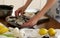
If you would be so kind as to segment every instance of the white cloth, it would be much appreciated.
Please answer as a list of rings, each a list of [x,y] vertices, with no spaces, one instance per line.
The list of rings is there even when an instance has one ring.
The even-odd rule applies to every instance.
[[[40,10],[46,5],[47,1],[48,0],[32,0],[31,4],[29,5],[27,9],[30,8],[40,9]],[[26,3],[27,0],[23,1]]]

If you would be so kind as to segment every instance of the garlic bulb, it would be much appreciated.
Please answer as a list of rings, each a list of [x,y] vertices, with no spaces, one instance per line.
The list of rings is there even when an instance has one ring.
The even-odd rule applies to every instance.
[[[20,30],[18,28],[14,28],[13,32],[12,30],[14,36],[19,38],[23,38],[22,37]]]

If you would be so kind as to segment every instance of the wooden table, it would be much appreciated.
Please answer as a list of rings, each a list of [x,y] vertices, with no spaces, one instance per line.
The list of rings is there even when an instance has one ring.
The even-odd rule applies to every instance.
[[[60,23],[53,18],[50,17],[50,21],[46,23],[46,27],[47,29],[50,28],[60,29]]]

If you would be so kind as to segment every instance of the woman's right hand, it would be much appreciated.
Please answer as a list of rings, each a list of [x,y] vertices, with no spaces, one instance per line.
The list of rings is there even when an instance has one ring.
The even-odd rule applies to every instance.
[[[30,4],[32,1],[33,0],[27,0],[26,4],[23,6],[19,8],[15,11],[15,16],[19,16],[19,13],[23,14],[26,9]]]
[[[23,14],[25,9],[24,10],[24,6],[23,6],[19,8],[15,11],[15,16],[19,16],[19,12],[21,14]]]

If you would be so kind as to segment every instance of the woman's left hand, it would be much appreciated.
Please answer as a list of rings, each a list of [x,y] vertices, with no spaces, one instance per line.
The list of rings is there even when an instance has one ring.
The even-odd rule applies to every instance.
[[[33,19],[32,19],[30,20],[29,20],[22,25],[22,27],[32,27],[38,22]]]

